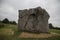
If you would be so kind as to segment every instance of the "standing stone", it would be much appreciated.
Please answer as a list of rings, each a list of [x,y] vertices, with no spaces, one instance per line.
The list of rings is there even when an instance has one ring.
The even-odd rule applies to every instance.
[[[18,27],[19,31],[24,31],[37,32],[48,32],[49,31],[49,27],[48,22],[49,16],[45,9],[40,8],[42,7],[36,7],[38,8],[34,8],[27,10],[28,9],[23,10],[19,10],[19,16],[18,23]]]

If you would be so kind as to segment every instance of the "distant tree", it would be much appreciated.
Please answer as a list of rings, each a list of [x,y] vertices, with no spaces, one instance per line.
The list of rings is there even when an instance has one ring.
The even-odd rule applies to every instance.
[[[14,21],[10,21],[10,24],[18,24]]]
[[[17,24],[14,20],[13,23],[13,24]]]
[[[6,18],[4,19],[3,19],[2,23],[4,23],[8,24],[9,22],[10,21]]]
[[[50,30],[51,29],[53,29],[54,28],[51,22],[49,25]]]
[[[56,29],[60,30],[60,28],[58,27],[53,28]]]
[[[12,21],[8,22],[11,24],[12,24]]]

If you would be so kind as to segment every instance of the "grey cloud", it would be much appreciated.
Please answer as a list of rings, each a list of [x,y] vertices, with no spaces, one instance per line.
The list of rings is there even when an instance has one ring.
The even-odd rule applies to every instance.
[[[3,0],[0,0],[0,2],[1,4]]]
[[[1,15],[0,19],[8,18],[8,19],[13,21],[13,20],[17,21],[17,17],[18,13],[17,15],[17,10],[13,7],[7,4],[2,4],[0,7],[0,17]]]

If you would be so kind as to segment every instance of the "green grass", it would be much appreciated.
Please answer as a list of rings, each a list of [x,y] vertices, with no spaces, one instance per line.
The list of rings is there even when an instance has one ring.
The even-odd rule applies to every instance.
[[[19,36],[21,32],[18,32],[18,28],[17,25],[7,24],[5,24],[5,27],[0,29],[0,40],[60,40],[60,36],[51,37],[47,38],[18,38],[18,34]],[[57,33],[60,34],[60,30],[52,29],[51,28],[49,32]],[[11,31],[15,31],[14,32],[13,36],[10,31],[11,28]]]
[[[50,29],[50,32],[52,32],[60,34],[60,30],[56,29]]]
[[[17,36],[22,32],[18,32],[18,28],[17,25],[7,24],[6,23],[4,27],[0,29],[0,40],[17,40]],[[14,34],[11,33],[14,32]]]

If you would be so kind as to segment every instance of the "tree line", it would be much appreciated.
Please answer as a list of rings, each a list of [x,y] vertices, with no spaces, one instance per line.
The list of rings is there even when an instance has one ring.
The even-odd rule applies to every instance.
[[[6,18],[1,21],[0,22],[0,23],[11,24],[18,24],[14,21],[10,21]]]
[[[60,30],[60,28],[59,27],[55,27],[51,24],[53,23],[49,23],[49,29],[56,29]]]

